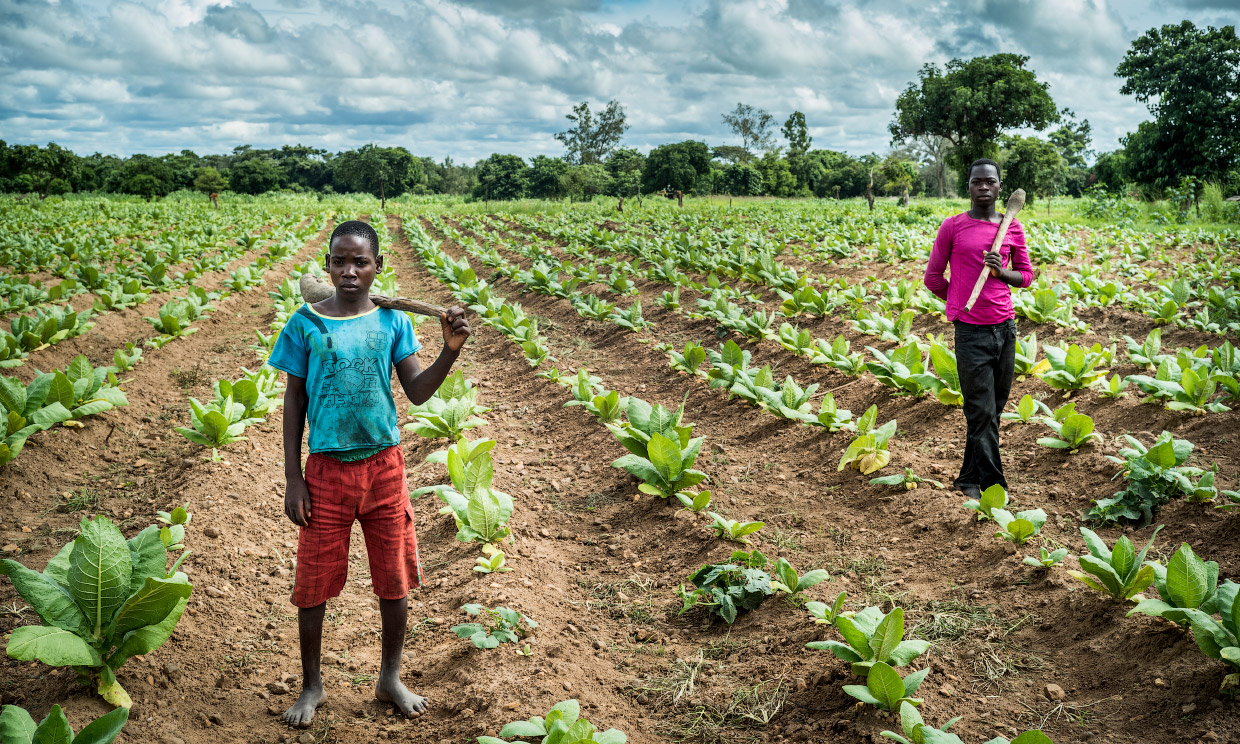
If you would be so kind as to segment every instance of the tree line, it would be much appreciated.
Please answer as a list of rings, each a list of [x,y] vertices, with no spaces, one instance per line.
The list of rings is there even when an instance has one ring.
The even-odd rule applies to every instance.
[[[814,149],[805,114],[794,110],[780,126],[772,113],[742,102],[720,118],[740,143],[711,145],[693,140],[659,145],[647,154],[620,145],[629,126],[624,106],[613,100],[596,112],[584,101],[567,114],[568,128],[554,136],[566,148],[562,158],[496,153],[472,165],[417,156],[404,148],[369,145],[336,153],[300,144],[267,150],[241,145],[228,154],[199,155],[190,150],[159,156],[77,155],[57,145],[9,145],[0,139],[0,191],[45,195],[98,191],[160,197],[178,190],[259,194],[277,190],[370,193],[383,199],[402,194],[456,194],[483,201],[528,198],[586,200],[602,194],[622,199],[659,193],[674,194],[840,198],[882,195],[955,196],[973,159],[990,156],[1002,165],[1005,189],[1024,188],[1030,198],[1062,194],[1078,196],[1091,187],[1158,197],[1168,190],[1214,182],[1233,192],[1240,189],[1240,45],[1233,26],[1201,29],[1186,21],[1148,31],[1135,41],[1114,73],[1125,80],[1120,91],[1148,105],[1153,118],[1122,139],[1122,148],[1093,157],[1090,122],[1056,106],[1045,83],[1026,67],[1029,57],[1005,53],[926,66],[895,102],[890,153],[855,156],[838,150]],[[1021,130],[1049,131],[1046,137],[1010,133]]]

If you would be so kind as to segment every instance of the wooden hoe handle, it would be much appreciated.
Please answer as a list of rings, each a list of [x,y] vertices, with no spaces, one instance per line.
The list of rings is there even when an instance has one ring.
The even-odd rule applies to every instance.
[[[1005,212],[989,252],[999,251],[1013,218],[1024,206],[1026,195],[1023,189],[1017,189],[1009,198],[1005,208]],[[990,274],[989,269],[984,265],[981,272],[977,278],[969,298],[965,306],[965,312],[970,311],[977,300],[986,281]]]
[[[439,318],[447,311],[444,307],[421,301],[398,297],[390,297],[382,295],[371,294],[370,299],[377,306]],[[313,274],[304,273],[299,280],[299,286],[303,299],[308,303],[312,304],[326,299],[334,294],[334,288]]]

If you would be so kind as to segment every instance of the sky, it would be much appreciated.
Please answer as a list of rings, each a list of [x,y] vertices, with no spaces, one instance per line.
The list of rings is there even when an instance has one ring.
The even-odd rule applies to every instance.
[[[894,102],[925,64],[1005,52],[1023,54],[1054,100],[1092,123],[1095,152],[1111,150],[1149,114],[1145,106],[1122,94],[1114,70],[1134,40],[1151,28],[1188,19],[1200,26],[1240,23],[1240,0],[670,0],[250,0],[0,0],[0,138],[13,144],[56,142],[81,154],[159,154],[191,149],[201,154],[230,152],[236,146],[274,147],[296,143],[337,151],[370,143],[405,147],[418,155],[472,162],[496,152],[533,156],[564,154],[554,134],[567,128],[566,114],[583,99],[599,110],[612,98],[624,105],[630,125],[623,144],[646,152],[659,144],[697,138],[712,145],[741,144],[720,119],[740,101],[769,111],[780,125],[794,109],[804,113],[816,148],[879,154],[889,151]]]

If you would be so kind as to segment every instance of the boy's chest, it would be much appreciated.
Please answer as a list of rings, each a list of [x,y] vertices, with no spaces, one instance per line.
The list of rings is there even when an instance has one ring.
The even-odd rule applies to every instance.
[[[313,327],[306,329],[306,345],[309,350],[309,361],[312,366],[318,366],[324,375],[330,376],[350,370],[367,374],[387,374],[394,339],[391,331],[376,323],[351,323],[347,326],[334,328],[325,324],[323,328]]]

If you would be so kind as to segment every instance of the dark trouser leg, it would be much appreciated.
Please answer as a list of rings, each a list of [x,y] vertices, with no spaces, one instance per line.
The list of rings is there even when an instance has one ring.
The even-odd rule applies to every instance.
[[[967,428],[965,451],[960,473],[954,484],[958,488],[970,486],[984,489],[996,483],[1006,486],[999,450],[999,420],[1010,390],[1014,367],[1015,333],[1010,322],[994,326],[978,326],[956,323],[955,347]]]

